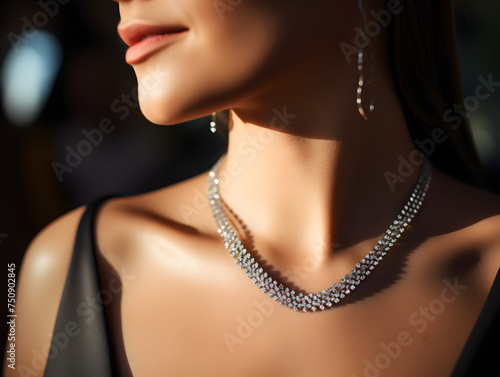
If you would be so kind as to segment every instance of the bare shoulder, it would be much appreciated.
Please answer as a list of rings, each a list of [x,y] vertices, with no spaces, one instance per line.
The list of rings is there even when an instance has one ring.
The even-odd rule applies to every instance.
[[[206,174],[202,174],[183,182],[141,195],[110,199],[102,204],[95,217],[98,261],[101,278],[108,276],[111,270],[122,271],[133,264],[138,250],[147,252],[157,250],[159,245],[169,250],[176,249],[186,240],[190,239],[189,235],[201,235],[205,232],[211,232],[207,228],[206,215],[211,215],[205,193]],[[5,368],[5,377],[12,377],[22,375],[43,376],[48,356],[51,339],[72,255],[76,233],[85,208],[81,207],[70,212],[53,221],[34,238],[24,256],[20,270],[17,294],[16,310],[19,314],[16,325],[16,370]],[[102,256],[108,263],[104,265]]]
[[[487,294],[500,267],[500,196],[482,189],[465,184],[437,170],[432,181],[433,188],[429,192],[426,231],[435,241],[444,255],[448,258],[453,268],[470,275],[471,279],[477,282],[477,288],[482,291],[483,295]]]
[[[16,365],[17,373],[6,367],[6,377],[17,375],[43,376],[51,340],[51,335],[54,328],[58,309],[72,254],[74,239],[84,208],[78,208],[60,217],[41,231],[31,243],[24,257],[20,270],[17,294],[16,310],[18,314],[16,328]]]
[[[191,249],[192,242],[201,239],[211,238],[216,230],[212,217],[205,187],[208,174],[205,172],[189,179],[167,187],[140,195],[113,199],[105,203],[99,211],[96,228],[96,235],[99,252],[115,270],[119,270],[128,265],[148,251],[161,249],[167,252]]]
[[[208,172],[204,172],[191,178],[163,188],[140,195],[125,197],[116,199],[107,204],[107,210],[114,213],[140,215],[157,217],[173,223],[199,227],[203,225],[202,219],[204,214],[209,213],[210,211],[206,190],[206,184],[208,176]]]

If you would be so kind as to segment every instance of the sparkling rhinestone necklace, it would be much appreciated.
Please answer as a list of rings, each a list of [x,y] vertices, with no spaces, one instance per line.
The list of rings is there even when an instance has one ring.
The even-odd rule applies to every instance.
[[[219,192],[219,181],[217,177],[220,166],[224,156],[222,156],[213,167],[209,174],[207,188],[210,205],[218,228],[218,232],[224,241],[224,245],[235,261],[255,284],[265,293],[280,304],[297,311],[310,311],[323,310],[337,304],[349,294],[370,274],[400,237],[417,213],[421,206],[431,181],[432,169],[430,162],[425,159],[419,179],[409,199],[388,229],[371,251],[347,274],[339,282],[335,283],[327,289],[316,293],[307,293],[297,292],[272,278],[248,252],[229,223],[223,209]]]

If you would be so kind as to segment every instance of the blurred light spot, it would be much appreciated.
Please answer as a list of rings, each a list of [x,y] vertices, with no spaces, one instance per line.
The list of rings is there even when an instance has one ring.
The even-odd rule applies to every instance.
[[[5,59],[1,72],[2,84],[2,106],[5,115],[10,122],[18,126],[29,126],[35,121],[43,110],[49,97],[62,61],[62,48],[56,37],[46,31],[38,30],[36,34],[23,36],[25,39],[10,50]]]
[[[471,129],[473,138],[477,148],[478,153],[480,158],[483,163],[488,163],[492,161],[495,156],[497,147],[494,135],[495,134],[493,125],[489,118],[484,114],[477,112],[471,115]]]

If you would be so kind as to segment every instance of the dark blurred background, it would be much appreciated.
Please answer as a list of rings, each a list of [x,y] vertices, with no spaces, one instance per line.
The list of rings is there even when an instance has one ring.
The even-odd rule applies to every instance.
[[[134,98],[136,83],[133,69],[124,63],[125,46],[116,33],[116,26],[119,20],[117,4],[110,1],[89,1],[47,0],[35,1],[18,0],[0,2],[0,27],[2,38],[0,42],[0,242],[1,268],[7,272],[7,263],[16,263],[17,274],[23,253],[31,239],[52,220],[67,211],[106,194],[133,194],[148,191],[185,179],[209,168],[225,146],[224,138],[210,134],[208,117],[178,126],[163,127],[151,124],[141,114]],[[477,0],[473,2],[463,0],[458,2],[458,36],[465,94],[473,96],[480,76],[500,82],[500,2],[496,0]],[[481,102],[470,118],[474,135],[492,190],[500,192],[500,89],[487,100]],[[82,131],[92,132],[107,117],[117,127],[100,139],[94,134],[94,146]],[[80,154],[88,154],[80,159],[73,154],[79,149]],[[5,333],[0,336],[1,350]],[[68,153],[73,166],[67,164]]]

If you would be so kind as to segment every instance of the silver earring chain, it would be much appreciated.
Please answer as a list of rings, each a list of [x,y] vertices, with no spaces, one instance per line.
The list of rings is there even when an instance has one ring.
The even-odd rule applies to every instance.
[[[212,115],[212,119],[210,123],[210,130],[212,133],[216,133],[217,129],[216,128],[216,112],[213,112]]]
[[[358,2],[360,11],[362,15],[362,24],[359,30],[363,41],[363,45],[360,49],[358,53],[358,70],[359,74],[357,92],[357,98],[356,100],[358,111],[363,118],[363,119],[368,120],[368,116],[364,109],[363,104],[363,94],[364,88],[366,84],[372,84],[373,79],[374,71],[373,55],[370,53],[366,53],[365,48],[367,44],[366,30],[367,14],[363,4],[364,0],[359,0]],[[370,58],[371,62],[369,70],[369,74],[366,78],[364,74],[365,54]],[[374,110],[375,106],[374,107],[375,98],[373,94],[368,109],[368,113],[370,113]]]

